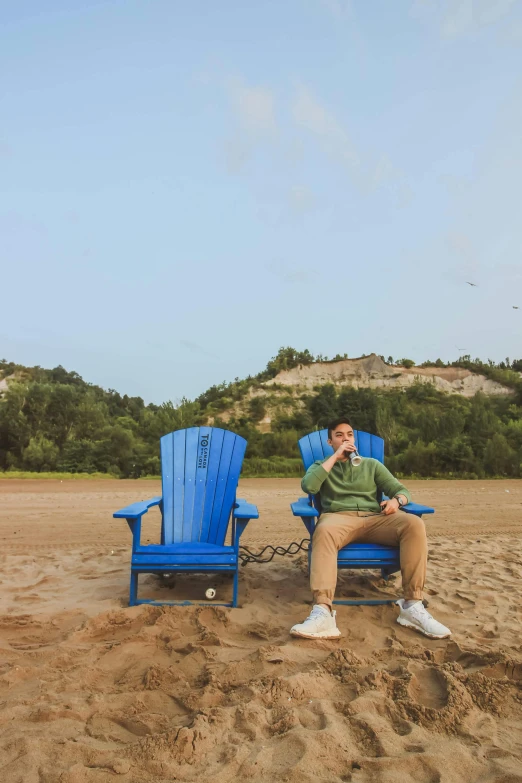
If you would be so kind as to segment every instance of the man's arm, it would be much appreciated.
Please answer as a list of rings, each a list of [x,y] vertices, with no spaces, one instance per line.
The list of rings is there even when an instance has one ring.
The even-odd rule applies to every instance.
[[[302,479],[301,484],[303,491],[309,494],[318,494],[323,483],[328,476],[328,471],[319,463],[313,463],[308,469],[305,475]]]
[[[310,494],[317,494],[329,473],[338,460],[346,457],[347,452],[356,451],[355,446],[347,444],[342,444],[334,454],[322,463],[315,463],[310,466],[302,480],[301,486],[304,491]]]
[[[376,467],[375,480],[377,488],[391,499],[400,497],[405,504],[411,502],[411,494],[402,483],[398,481],[382,463],[378,463]]]

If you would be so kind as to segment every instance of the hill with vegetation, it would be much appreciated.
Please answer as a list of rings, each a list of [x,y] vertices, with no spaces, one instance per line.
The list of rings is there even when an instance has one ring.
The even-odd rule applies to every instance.
[[[386,439],[386,464],[399,475],[474,478],[522,475],[522,361],[485,362],[465,356],[454,362],[428,361],[416,367],[412,360],[372,355],[352,359],[339,355],[331,358],[283,347],[260,374],[213,386],[195,399],[146,405],[141,397],[132,397],[85,382],[78,374],[59,367],[48,370],[0,360],[0,471],[103,473],[124,477],[152,476],[160,473],[159,438],[167,432],[204,423],[234,430],[249,440],[243,475],[291,476],[302,473],[296,441],[302,434],[324,426],[336,415],[348,416],[356,428],[376,433]]]

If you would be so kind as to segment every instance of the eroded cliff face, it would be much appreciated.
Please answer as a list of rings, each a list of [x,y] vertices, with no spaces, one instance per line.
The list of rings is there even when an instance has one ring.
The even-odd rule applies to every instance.
[[[273,384],[310,389],[315,386],[330,383],[336,386],[350,386],[356,388],[404,388],[418,381],[431,383],[441,390],[471,398],[478,390],[488,395],[508,395],[512,393],[511,389],[485,377],[461,368],[449,367],[409,368],[386,365],[376,353],[365,357],[331,362],[320,362],[280,372],[275,378],[263,384],[267,389]]]

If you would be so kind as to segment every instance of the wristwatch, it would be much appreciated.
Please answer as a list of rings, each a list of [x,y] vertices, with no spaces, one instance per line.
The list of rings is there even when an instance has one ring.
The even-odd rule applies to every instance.
[[[402,508],[405,504],[403,500],[402,500],[400,496],[395,496],[395,499],[398,501],[399,509]]]

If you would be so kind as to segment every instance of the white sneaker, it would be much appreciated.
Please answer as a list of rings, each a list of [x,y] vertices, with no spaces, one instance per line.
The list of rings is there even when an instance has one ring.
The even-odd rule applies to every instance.
[[[397,623],[414,629],[419,631],[430,638],[439,639],[445,638],[451,635],[450,629],[434,619],[426,609],[421,601],[417,601],[408,608],[404,608],[405,599],[400,599],[395,602],[400,607],[400,613],[397,619]]]
[[[336,611],[331,612],[318,605],[314,605],[308,618],[302,623],[294,625],[290,631],[290,635],[300,637],[314,639],[314,638],[329,639],[339,638],[342,635],[336,625]]]

